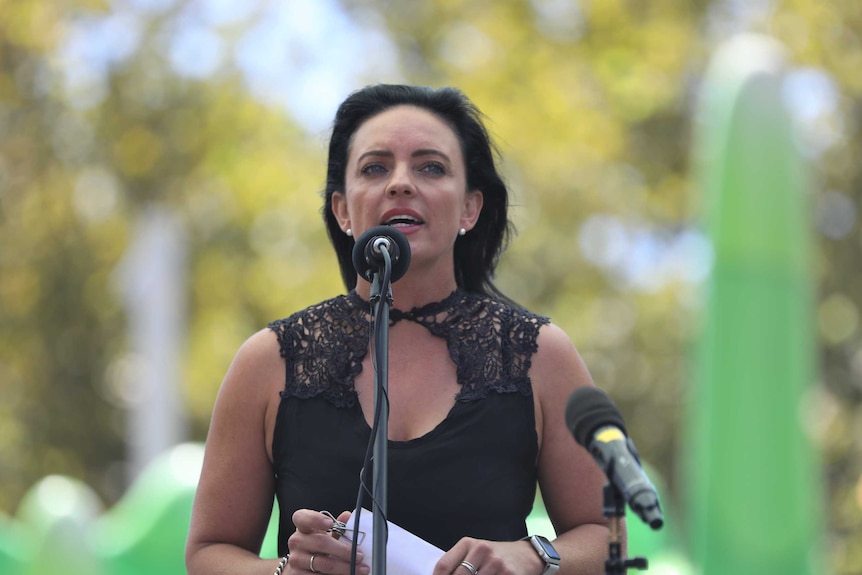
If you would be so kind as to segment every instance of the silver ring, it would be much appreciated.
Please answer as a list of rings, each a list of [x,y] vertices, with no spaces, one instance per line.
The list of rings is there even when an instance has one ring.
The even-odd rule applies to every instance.
[[[318,555],[312,554],[310,557],[309,570],[314,573],[321,573],[315,569],[314,565],[314,561],[317,556]]]
[[[471,574],[472,575],[478,575],[478,569],[473,565],[469,562],[465,560],[460,563],[460,566],[462,566],[468,570]]]

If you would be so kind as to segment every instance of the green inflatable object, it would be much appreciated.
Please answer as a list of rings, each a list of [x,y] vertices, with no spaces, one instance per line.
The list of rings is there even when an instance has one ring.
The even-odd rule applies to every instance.
[[[0,513],[0,573],[7,575],[19,575],[23,572],[25,561],[25,547],[27,544],[20,525],[15,520],[4,514]]]
[[[104,573],[87,540],[87,534],[94,521],[103,511],[102,502],[91,488],[76,480],[67,477],[54,475],[46,477],[30,489],[21,502],[17,517],[23,530],[21,539],[24,564],[20,572],[29,575],[61,572],[65,575],[100,575]]]
[[[204,445],[188,442],[172,448],[149,464],[122,499],[95,522],[91,530],[91,542],[96,556],[110,575],[185,575],[184,553],[194,496],[201,469]],[[263,546],[262,553],[264,557],[277,557],[275,538],[277,511],[276,506]]]
[[[785,64],[781,46],[766,37],[748,35],[734,38],[718,50],[708,70],[697,115],[698,129],[695,152],[706,229],[714,250],[714,265],[709,282],[702,337],[698,351],[695,383],[690,404],[686,468],[686,505],[692,559],[703,575],[823,575],[826,571],[820,559],[821,491],[817,459],[801,420],[815,375],[811,238],[805,169],[793,140],[791,119],[781,100]]]
[[[191,510],[202,461],[203,447],[195,444],[183,444],[169,450],[149,464],[121,500],[94,524],[91,535],[93,548],[107,572],[113,575],[142,575],[152,573],[162,575],[185,575],[184,550],[188,532]]]

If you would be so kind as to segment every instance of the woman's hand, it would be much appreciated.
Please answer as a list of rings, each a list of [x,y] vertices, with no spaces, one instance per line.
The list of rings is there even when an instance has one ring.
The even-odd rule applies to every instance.
[[[433,575],[487,575],[539,575],[545,566],[528,541],[504,542],[495,542],[470,538],[463,538],[438,561]]]
[[[330,517],[320,512],[306,509],[302,509],[295,512],[292,517],[296,530],[289,538],[288,545],[290,556],[288,562],[289,574],[304,573],[321,573],[329,575],[349,575],[352,543],[346,538],[339,538],[337,534],[332,532],[334,524]],[[362,553],[358,551],[356,573],[362,575],[370,574],[370,567],[362,562]],[[338,521],[346,523],[352,513],[346,511],[339,514]]]

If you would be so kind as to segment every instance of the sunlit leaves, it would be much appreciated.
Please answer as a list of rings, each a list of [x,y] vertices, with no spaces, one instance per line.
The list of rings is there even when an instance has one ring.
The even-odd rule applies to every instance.
[[[119,169],[122,175],[131,178],[147,175],[155,169],[160,158],[163,154],[163,147],[159,138],[145,127],[133,126],[119,135],[119,138],[113,147],[114,163]]]
[[[0,26],[0,36],[4,36],[10,44],[23,49],[40,51],[50,48],[56,39],[60,29],[60,24],[58,20],[57,6],[51,2],[42,2],[38,0],[7,0],[0,4],[0,8],[4,13]]]
[[[11,508],[24,490],[49,471],[78,474],[105,495],[121,489],[125,390],[122,374],[132,369],[115,270],[134,234],[135,219],[150,206],[168,207],[180,217],[188,237],[187,329],[181,374],[195,438],[202,439],[217,388],[240,342],[267,323],[343,289],[319,214],[324,176],[324,131],[320,119],[344,86],[347,66],[361,71],[356,83],[390,81],[399,69],[407,82],[461,87],[488,116],[488,126],[504,154],[502,166],[513,191],[511,215],[521,232],[500,265],[498,282],[509,295],[566,328],[586,359],[596,381],[618,397],[644,455],[664,473],[672,473],[676,420],[687,379],[687,356],[696,326],[699,282],[710,267],[709,249],[690,228],[695,209],[689,171],[691,101],[721,18],[748,3],[681,0],[439,0],[427,1],[341,0],[347,12],[327,20],[328,52],[344,46],[338,69],[295,78],[319,61],[304,43],[281,40],[276,32],[287,5],[276,0],[252,2],[216,15],[197,3],[0,0],[0,391],[0,485],[0,508]],[[783,0],[751,27],[772,33],[787,44],[792,61],[805,67],[788,82],[788,102],[810,114],[808,152],[818,160],[813,218],[821,234],[823,300],[816,321],[824,347],[822,377],[832,394],[823,403],[842,407],[823,410],[838,529],[856,535],[860,521],[858,451],[851,442],[862,389],[862,354],[859,335],[860,282],[858,113],[862,81],[862,2]],[[310,100],[314,118],[290,119],[283,99]],[[346,39],[354,31],[387,31],[398,54],[390,54],[388,41]],[[845,557],[859,557],[858,545],[840,543]],[[102,20],[123,4],[129,11]],[[315,124],[312,136],[297,127]]]
[[[125,478],[122,472],[125,410],[136,392],[130,388],[131,360],[118,267],[132,241],[138,216],[154,206],[173,209],[186,229],[189,270],[187,343],[181,352],[181,376],[196,438],[202,438],[215,392],[240,342],[270,321],[339,290],[340,284],[331,251],[321,233],[318,192],[323,182],[322,142],[310,140],[283,113],[254,100],[230,74],[206,84],[178,76],[155,47],[162,41],[157,13],[133,52],[105,67],[96,67],[98,98],[82,99],[79,94],[53,88],[64,84],[50,48],[61,38],[48,32],[65,30],[75,12],[59,13],[48,3],[3,3],[0,26],[19,25],[21,17],[50,19],[39,42],[0,36],[0,289],[0,387],[14,409],[14,423],[0,427],[0,459],[18,464],[0,466],[0,508],[13,509],[19,496],[41,476],[64,472],[88,483],[109,500],[122,493]]]

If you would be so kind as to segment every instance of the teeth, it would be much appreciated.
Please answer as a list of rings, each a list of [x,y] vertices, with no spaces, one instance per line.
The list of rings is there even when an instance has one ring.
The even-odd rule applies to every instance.
[[[419,220],[410,216],[397,216],[383,222],[384,225],[397,226],[405,226],[420,223]]]

